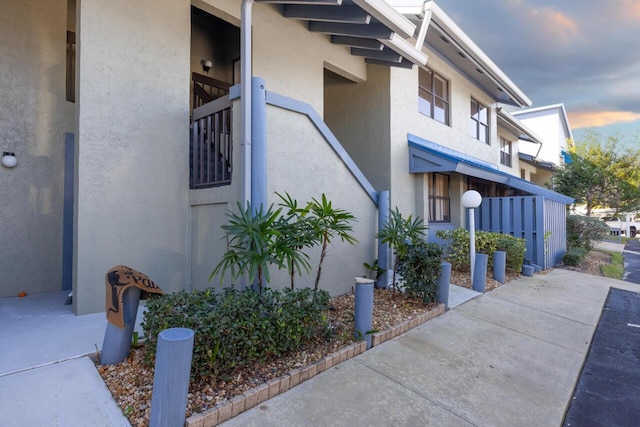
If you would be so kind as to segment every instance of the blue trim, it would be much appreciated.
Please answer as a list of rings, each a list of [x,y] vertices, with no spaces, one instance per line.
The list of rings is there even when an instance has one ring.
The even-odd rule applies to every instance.
[[[64,163],[63,205],[63,239],[62,262],[62,290],[71,290],[73,279],[73,251],[74,217],[73,213],[74,209],[74,190],[75,158],[75,142],[73,133],[64,133],[64,142],[65,146],[64,151],[65,156]]]
[[[267,104],[291,111],[306,115],[320,133],[349,170],[354,177],[377,206],[378,198],[378,194],[374,187],[367,179],[322,119],[309,104],[272,92],[268,91],[266,99]]]
[[[256,210],[263,208],[267,209],[267,129],[266,106],[266,96],[265,81],[259,77],[252,77],[252,103],[251,144],[251,197],[252,207]]]
[[[531,194],[545,197],[546,199],[566,204],[572,204],[574,199],[539,186],[532,183],[499,170],[497,166],[457,151],[413,135],[408,133],[408,144],[410,148],[409,168],[411,173],[420,173],[441,171],[456,172],[481,178],[504,184]]]

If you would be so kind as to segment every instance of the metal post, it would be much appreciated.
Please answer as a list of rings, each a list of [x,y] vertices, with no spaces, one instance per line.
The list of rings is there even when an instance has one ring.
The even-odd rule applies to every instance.
[[[488,260],[488,254],[477,254],[475,258],[476,259],[475,263],[474,274],[472,277],[472,284],[473,290],[480,292],[484,292],[485,290],[486,276]]]
[[[495,251],[493,254],[493,278],[497,281],[503,284],[505,283],[506,261],[506,251]]]
[[[141,290],[136,287],[130,287],[125,293],[123,297],[123,312],[125,327],[121,328],[109,322],[107,324],[104,338],[100,355],[100,363],[104,365],[121,363],[129,356],[133,333],[135,326]]]
[[[476,258],[475,249],[475,218],[474,216],[475,208],[469,208],[469,221],[470,243],[470,271],[472,280],[475,278],[474,274]]]
[[[378,266],[385,271],[377,278],[376,287],[384,289],[388,288],[389,278],[389,254],[390,252],[388,243],[381,243],[379,238],[378,241]],[[388,190],[378,192],[378,231],[380,231],[389,223],[390,199],[390,195]]]
[[[438,290],[437,301],[445,305],[445,310],[448,309],[448,305],[450,284],[451,268],[451,264],[447,262],[442,262],[440,275],[438,278]]]
[[[371,349],[371,336],[373,312],[373,295],[374,281],[370,279],[358,277],[355,280],[355,329],[354,333],[357,340],[361,339],[365,340],[367,349]]]
[[[184,425],[193,348],[194,333],[191,329],[183,328],[172,328],[161,331],[158,336],[150,419],[150,427],[172,427]]]
[[[266,133],[267,129],[266,124],[266,94],[265,81],[261,78],[255,76],[252,80],[252,94],[251,99],[252,110],[251,137],[252,141],[251,146],[251,202],[255,213],[262,207],[266,209],[267,203],[267,148]]]
[[[242,186],[242,195],[243,203],[251,202],[251,177],[252,159],[251,155],[252,123],[252,104],[251,100],[252,96],[251,84],[252,56],[252,7],[254,0],[243,0],[241,6],[241,81],[240,86],[241,98],[241,145],[243,148],[243,174],[244,180]]]

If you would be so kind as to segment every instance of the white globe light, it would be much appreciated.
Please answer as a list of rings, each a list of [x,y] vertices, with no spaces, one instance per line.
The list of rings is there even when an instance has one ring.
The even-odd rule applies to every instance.
[[[2,158],[2,163],[5,167],[10,168],[14,168],[17,164],[17,160],[15,156],[11,153],[5,153]]]
[[[482,201],[482,197],[479,192],[474,190],[470,190],[465,192],[462,196],[461,201],[463,207],[468,208],[476,208],[480,205]]]

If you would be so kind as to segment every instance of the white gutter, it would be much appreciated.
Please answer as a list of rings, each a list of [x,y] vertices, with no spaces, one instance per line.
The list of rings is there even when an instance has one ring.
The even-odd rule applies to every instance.
[[[397,11],[393,7],[383,0],[352,0],[355,4],[386,26],[391,29],[396,33],[405,38],[409,38],[413,37],[416,27],[412,22]]]
[[[426,65],[428,57],[418,49],[417,49],[410,43],[401,37],[397,33],[393,33],[391,39],[387,40],[385,39],[377,39],[383,44],[415,64],[422,65]]]
[[[530,106],[532,102],[502,71],[462,30],[434,1],[425,2],[425,8],[432,12],[432,21],[436,23],[443,31],[457,43],[467,51],[465,53],[473,56],[473,60],[489,74],[493,78],[505,88],[514,97],[516,102],[523,105]]]
[[[243,155],[243,180],[241,194],[241,199],[245,208],[247,203],[251,203],[251,175],[252,161],[251,154],[252,104],[251,93],[252,75],[251,71],[252,49],[252,35],[251,31],[252,23],[252,6],[255,0],[242,0],[241,9],[241,72],[240,95],[241,115],[241,144]]]

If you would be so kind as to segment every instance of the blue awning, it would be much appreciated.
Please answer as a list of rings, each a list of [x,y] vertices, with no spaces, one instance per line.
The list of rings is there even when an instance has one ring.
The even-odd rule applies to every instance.
[[[506,185],[533,195],[543,196],[547,199],[565,204],[572,204],[575,199],[542,187],[502,171],[495,165],[413,135],[408,133],[409,155],[409,173],[448,172],[455,172]]]

